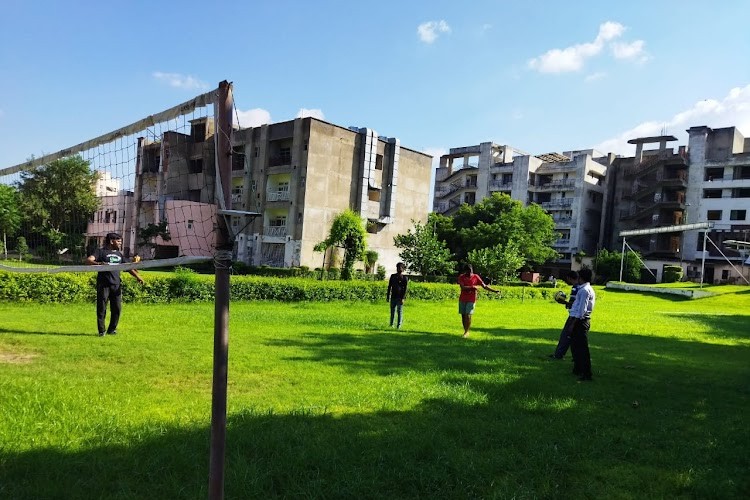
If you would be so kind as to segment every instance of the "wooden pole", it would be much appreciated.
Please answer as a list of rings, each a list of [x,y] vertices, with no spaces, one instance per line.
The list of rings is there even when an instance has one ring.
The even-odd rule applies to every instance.
[[[224,215],[217,214],[217,226],[215,268],[215,302],[214,347],[210,453],[209,498],[213,500],[222,500],[224,496],[224,486],[227,398],[228,359],[229,282],[233,242],[231,240]],[[215,141],[217,168],[217,179],[223,191],[216,196],[223,196],[223,203],[216,203],[221,208],[231,208],[231,145],[233,100],[231,84],[223,80],[219,85],[219,95],[216,104]]]

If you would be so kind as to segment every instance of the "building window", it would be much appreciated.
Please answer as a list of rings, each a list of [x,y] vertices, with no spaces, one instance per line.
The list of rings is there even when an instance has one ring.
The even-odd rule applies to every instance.
[[[730,213],[730,220],[737,221],[742,221],[746,220],[746,210],[731,210]]]
[[[255,146],[253,156],[257,158],[258,156],[259,158],[259,147],[257,146]]]
[[[722,216],[722,211],[720,210],[708,210],[707,213],[707,220],[714,221],[716,221],[721,220]]]
[[[750,198],[750,188],[737,188],[732,190],[732,198]]]
[[[193,124],[191,130],[191,136],[194,142],[198,143],[200,142],[204,142],[206,138],[206,124]]]
[[[187,223],[187,227],[188,229],[192,229],[193,228],[194,220],[188,220]]]
[[[203,159],[201,158],[197,158],[199,159],[194,159],[190,160],[189,165],[189,173],[194,174],[203,172]]]
[[[290,164],[291,162],[291,148],[289,147],[281,147],[280,150],[280,159],[283,165]]]
[[[722,196],[722,190],[720,189],[704,189],[703,192],[703,199],[721,198]]]
[[[375,169],[378,170],[382,170],[383,168],[383,155],[378,154],[377,156],[376,154]]]
[[[286,217],[284,216],[275,216],[277,217],[270,218],[269,221],[269,226],[272,227],[285,227],[286,225]]]

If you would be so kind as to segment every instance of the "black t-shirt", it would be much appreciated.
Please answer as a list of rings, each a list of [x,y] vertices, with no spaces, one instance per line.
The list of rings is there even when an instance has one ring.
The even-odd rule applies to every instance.
[[[408,279],[404,274],[400,275],[396,273],[391,275],[389,282],[387,293],[390,297],[390,301],[397,301],[404,299],[407,289],[408,283]]]
[[[128,261],[119,250],[113,250],[106,248],[99,248],[94,252],[95,261],[103,264],[112,265],[123,263]],[[97,280],[97,285],[101,286],[120,285],[120,271],[103,271],[98,273]]]

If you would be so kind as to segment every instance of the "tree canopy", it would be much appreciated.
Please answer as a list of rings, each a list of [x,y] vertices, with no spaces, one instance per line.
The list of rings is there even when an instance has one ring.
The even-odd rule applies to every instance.
[[[443,275],[452,273],[454,269],[451,253],[444,242],[438,239],[430,222],[426,226],[417,221],[412,221],[414,227],[413,232],[410,228],[406,234],[401,234],[394,237],[394,244],[400,251],[399,256],[409,269],[423,276]]]
[[[21,216],[18,204],[18,198],[16,189],[7,185],[0,185],[0,231],[3,237],[2,241],[3,251],[7,260],[7,236],[13,236],[20,226],[21,222]]]
[[[643,268],[639,255],[633,252],[626,252],[624,260],[622,257],[622,253],[605,249],[601,249],[597,253],[594,260],[594,264],[595,280],[600,283],[608,281],[620,279],[620,273],[621,261],[623,266],[623,281],[631,283],[638,283],[641,279],[641,271]]]
[[[344,250],[344,261],[342,267],[342,279],[351,279],[355,262],[364,258],[364,254],[366,250],[366,233],[360,216],[350,209],[347,209],[336,216],[333,221],[328,236],[324,241],[317,244],[315,248],[319,250],[329,247],[342,247]]]
[[[95,192],[95,184],[98,174],[90,169],[89,163],[79,156],[73,156],[54,161],[27,171],[21,172],[21,179],[18,185],[21,211],[29,233],[39,237],[34,239],[42,246],[46,246],[52,249],[59,249],[65,246],[82,247],[83,237],[89,219],[100,205]]]
[[[494,193],[475,205],[462,205],[454,217],[438,216],[434,218],[438,238],[445,241],[458,261],[467,260],[470,252],[500,246],[505,254],[515,248],[524,262],[530,266],[540,265],[550,259],[557,257],[557,253],[551,246],[557,238],[552,217],[536,204],[527,206],[505,194]]]

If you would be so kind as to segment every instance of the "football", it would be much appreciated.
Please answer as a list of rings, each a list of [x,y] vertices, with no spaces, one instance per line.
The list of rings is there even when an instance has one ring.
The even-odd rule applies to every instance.
[[[554,295],[555,300],[558,301],[565,301],[567,298],[567,296],[565,292],[561,290],[558,290]]]

